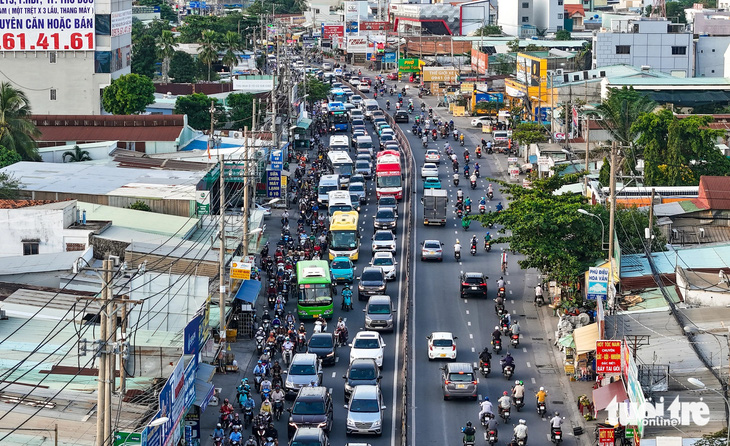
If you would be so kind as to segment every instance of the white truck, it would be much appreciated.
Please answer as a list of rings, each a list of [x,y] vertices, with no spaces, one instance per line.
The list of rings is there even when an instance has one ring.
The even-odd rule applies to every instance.
[[[424,192],[424,196],[421,200],[423,207],[423,221],[424,225],[446,225],[446,221],[448,198],[447,191],[440,189],[426,189]]]

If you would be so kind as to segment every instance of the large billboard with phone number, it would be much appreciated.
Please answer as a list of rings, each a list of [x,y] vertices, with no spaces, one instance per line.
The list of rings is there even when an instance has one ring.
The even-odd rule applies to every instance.
[[[94,0],[1,0],[0,5],[0,51],[79,51],[94,50],[95,44],[95,25]]]

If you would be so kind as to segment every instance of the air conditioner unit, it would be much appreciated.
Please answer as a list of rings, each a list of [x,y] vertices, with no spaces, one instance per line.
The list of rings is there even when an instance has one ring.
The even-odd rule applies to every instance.
[[[564,75],[563,74],[563,69],[556,69],[555,71],[555,75],[560,76]]]
[[[231,135],[231,137],[239,139],[242,138],[242,133],[240,132],[232,132]]]

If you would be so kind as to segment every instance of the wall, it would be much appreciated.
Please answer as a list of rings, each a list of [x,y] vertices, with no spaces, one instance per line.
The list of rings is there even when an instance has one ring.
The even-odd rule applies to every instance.
[[[66,243],[82,243],[88,248],[88,235],[92,231],[71,229],[65,229],[75,221],[75,203],[70,203],[65,209],[50,209],[35,207],[31,207],[16,209],[0,209],[0,239],[0,257],[19,256],[23,255],[23,248],[22,239],[39,239],[39,254],[65,252]]]
[[[498,26],[501,26],[504,33],[511,36],[519,36],[520,32],[520,27],[523,23],[521,21],[521,4],[524,0],[498,0]],[[526,24],[532,24],[532,15],[528,7],[524,15],[529,16],[531,20]],[[532,0],[525,0],[531,4],[532,4]]]
[[[700,36],[696,42],[695,57],[695,75],[698,77],[724,77],[724,56],[730,44],[730,37],[720,36],[715,37],[705,36]]]
[[[647,65],[655,70],[670,74],[677,71],[684,72],[684,77],[692,77],[694,72],[694,46],[691,34],[683,33],[654,33],[650,34],[599,32],[594,38],[594,68],[598,68],[611,65],[626,64],[637,68]],[[683,46],[687,48],[685,55],[672,55],[672,46]],[[616,49],[618,45],[630,46],[630,54],[616,54]]]
[[[694,305],[714,307],[725,307],[730,305],[730,293],[727,292],[707,290],[703,289],[711,284],[696,284],[699,288],[692,289],[682,268],[676,268],[676,283],[681,295],[684,299],[684,302],[689,305]]]
[[[562,28],[563,24],[564,5],[558,0],[533,0],[534,8],[533,15],[534,25],[541,29],[546,29],[549,34],[557,31],[558,27]]]
[[[693,31],[695,35],[730,36],[730,13],[724,12],[694,14]]]
[[[124,208],[139,200],[144,202],[151,208],[153,212],[179,216],[188,217],[195,215],[195,201],[183,199],[178,200],[172,199],[149,199],[141,197],[135,197],[104,195],[98,195],[70,193],[42,192],[38,191],[21,191],[21,198],[40,200],[60,200],[77,199],[88,203],[106,205]]]

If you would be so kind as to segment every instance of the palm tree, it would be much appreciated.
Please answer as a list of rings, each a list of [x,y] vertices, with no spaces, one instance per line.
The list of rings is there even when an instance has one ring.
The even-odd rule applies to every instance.
[[[235,53],[242,51],[243,45],[240,35],[236,32],[232,31],[228,31],[224,37],[221,48],[224,52],[222,60],[223,64],[229,67],[229,71],[231,78],[231,84],[233,81],[233,69],[237,64],[239,60],[239,56]]]
[[[73,151],[67,151],[63,153],[62,157],[65,163],[66,161],[66,156],[70,157],[68,162],[79,162],[91,160],[89,152],[81,149],[78,145],[73,146]]]
[[[208,66],[208,81],[210,81],[212,63],[218,61],[218,40],[216,32],[209,30],[204,30],[202,34],[200,45],[198,52],[198,56],[201,61]]]
[[[170,66],[170,61],[176,52],[175,48],[176,40],[172,32],[168,30],[163,30],[156,43],[159,55],[163,59],[162,70],[163,79],[165,82],[169,82],[168,74]]]
[[[0,82],[0,145],[15,151],[27,160],[39,160],[35,138],[41,134],[30,119],[32,114],[29,102],[24,92],[15,88],[8,82]]]

